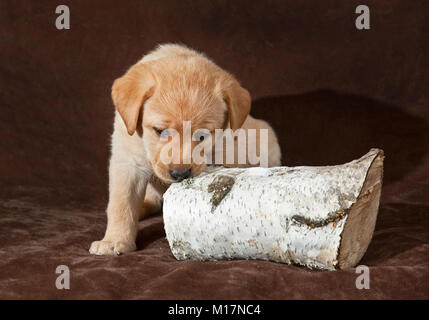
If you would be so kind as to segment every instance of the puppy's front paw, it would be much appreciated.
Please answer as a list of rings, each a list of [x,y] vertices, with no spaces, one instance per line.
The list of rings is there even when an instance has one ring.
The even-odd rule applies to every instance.
[[[91,254],[100,255],[121,255],[125,253],[135,251],[136,249],[136,245],[133,241],[133,243],[121,241],[108,241],[102,240],[100,241],[94,241],[91,245],[89,251]]]

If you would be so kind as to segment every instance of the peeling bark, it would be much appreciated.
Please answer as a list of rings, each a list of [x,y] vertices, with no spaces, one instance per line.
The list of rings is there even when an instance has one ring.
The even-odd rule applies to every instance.
[[[363,256],[371,240],[376,220],[381,189],[383,169],[383,150],[371,149],[365,156],[343,165],[322,167],[228,168],[213,167],[197,177],[171,185],[164,195],[164,219],[166,235],[174,256],[180,260],[259,259],[331,270],[355,266]]]

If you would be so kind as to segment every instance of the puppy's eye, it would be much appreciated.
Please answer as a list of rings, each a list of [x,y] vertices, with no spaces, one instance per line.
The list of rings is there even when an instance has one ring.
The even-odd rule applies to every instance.
[[[154,127],[155,128],[153,128],[156,133],[157,134],[162,138],[166,138],[170,137],[170,133],[168,129],[162,129]]]
[[[154,127],[155,128],[153,128],[155,132],[159,135],[161,135],[164,130],[165,129],[162,129]]]
[[[208,132],[200,131],[194,134],[195,141],[202,141],[210,135]]]

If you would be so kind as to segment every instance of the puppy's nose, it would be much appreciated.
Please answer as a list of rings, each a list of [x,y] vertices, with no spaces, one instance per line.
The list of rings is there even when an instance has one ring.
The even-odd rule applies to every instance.
[[[169,171],[170,176],[175,180],[177,181],[181,181],[191,176],[191,168],[183,168],[177,167],[179,168],[174,168]]]

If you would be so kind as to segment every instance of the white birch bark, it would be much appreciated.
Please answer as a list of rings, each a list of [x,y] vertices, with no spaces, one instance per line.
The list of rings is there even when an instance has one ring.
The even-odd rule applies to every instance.
[[[166,235],[173,254],[179,260],[259,259],[331,270],[350,267],[357,264],[367,249],[374,231],[381,189],[383,166],[383,150],[373,149],[359,159],[342,165],[319,167],[231,168],[212,168],[197,177],[178,183],[172,184],[164,195],[163,213]]]

